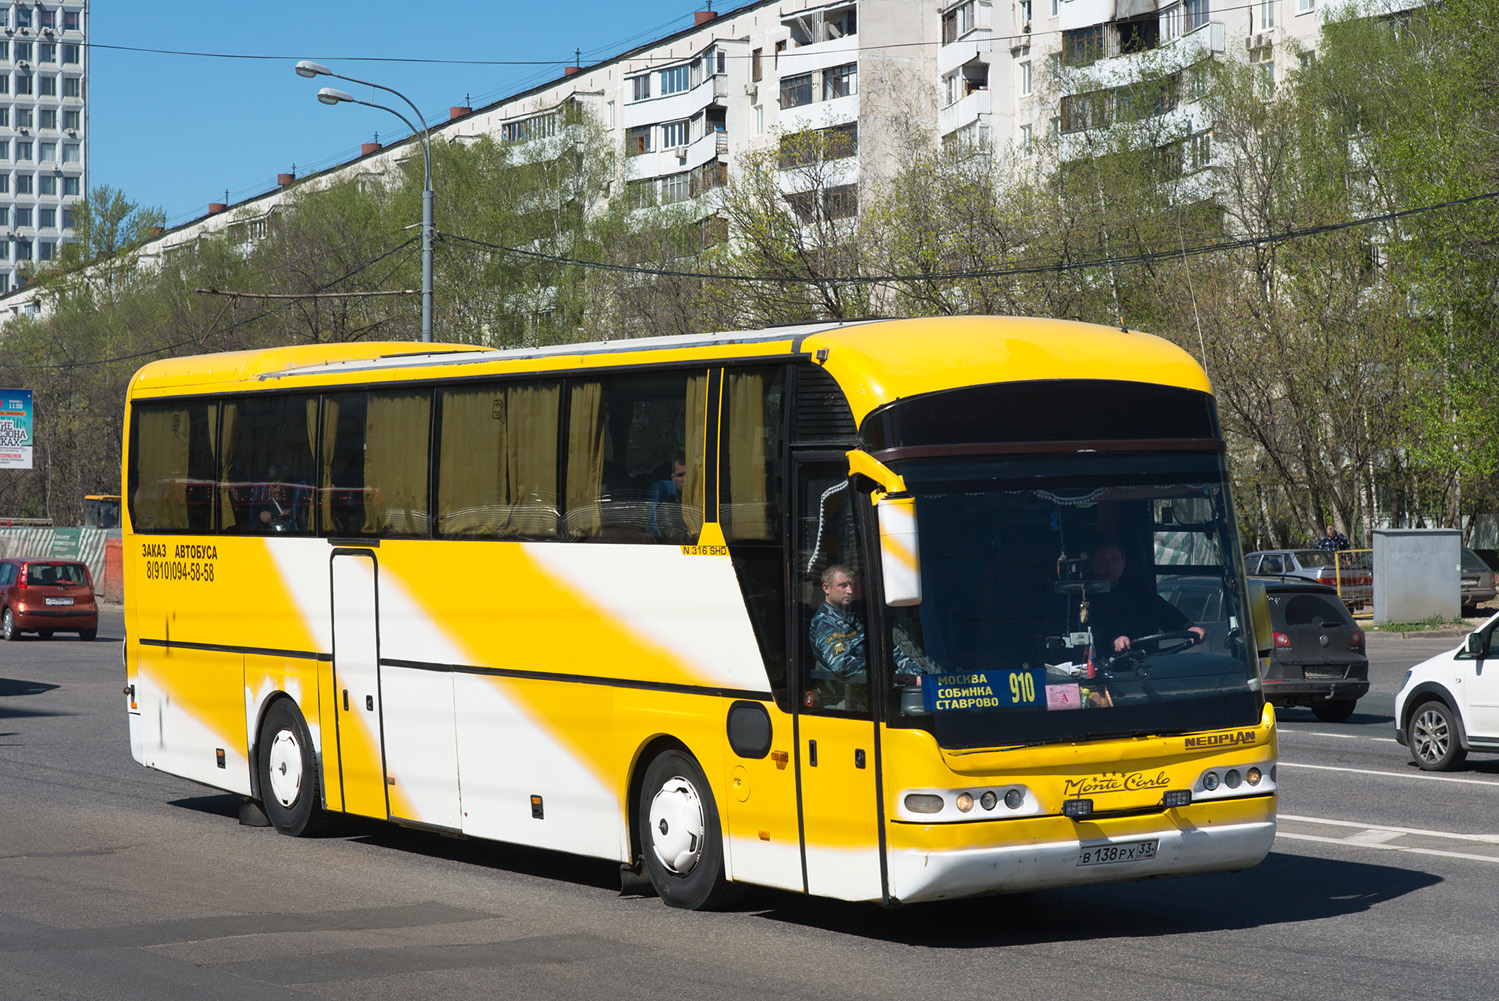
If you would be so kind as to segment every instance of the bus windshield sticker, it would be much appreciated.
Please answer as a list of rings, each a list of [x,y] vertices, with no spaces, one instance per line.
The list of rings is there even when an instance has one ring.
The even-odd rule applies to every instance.
[[[1052,684],[1046,685],[1047,706],[1048,710],[1057,710],[1076,709],[1082,707],[1082,699],[1080,686],[1077,682],[1066,684]]]
[[[1040,669],[1019,669],[940,675],[922,675],[921,682],[924,703],[928,712],[944,712],[1041,706],[1047,696],[1044,683],[1045,671]]]

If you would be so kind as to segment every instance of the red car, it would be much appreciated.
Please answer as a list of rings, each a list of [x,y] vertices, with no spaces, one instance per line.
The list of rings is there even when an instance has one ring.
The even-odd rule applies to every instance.
[[[88,570],[83,563],[37,558],[0,558],[0,639],[17,640],[23,631],[35,632],[46,639],[56,631],[77,632],[81,640],[92,641],[97,636],[98,610]]]

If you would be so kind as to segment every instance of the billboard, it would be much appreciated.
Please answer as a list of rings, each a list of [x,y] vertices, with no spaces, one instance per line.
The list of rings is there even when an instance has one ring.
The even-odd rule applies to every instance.
[[[33,467],[33,403],[31,390],[0,389],[0,468],[29,469]]]

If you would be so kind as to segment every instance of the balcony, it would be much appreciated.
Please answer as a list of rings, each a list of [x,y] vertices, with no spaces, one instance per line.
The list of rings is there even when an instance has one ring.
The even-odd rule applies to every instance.
[[[976,121],[987,121],[992,112],[992,95],[989,89],[979,89],[973,91],[953,104],[939,110],[938,115],[939,135],[948,135]]]

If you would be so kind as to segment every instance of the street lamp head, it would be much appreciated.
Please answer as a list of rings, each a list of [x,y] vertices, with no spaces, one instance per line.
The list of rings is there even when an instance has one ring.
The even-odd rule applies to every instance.
[[[327,105],[334,105],[344,102],[353,102],[354,98],[346,92],[328,87],[324,87],[319,90],[317,97],[319,101]]]
[[[297,63],[295,69],[297,74],[305,78],[312,78],[321,75],[331,75],[331,70],[321,64],[306,60],[302,60]]]

